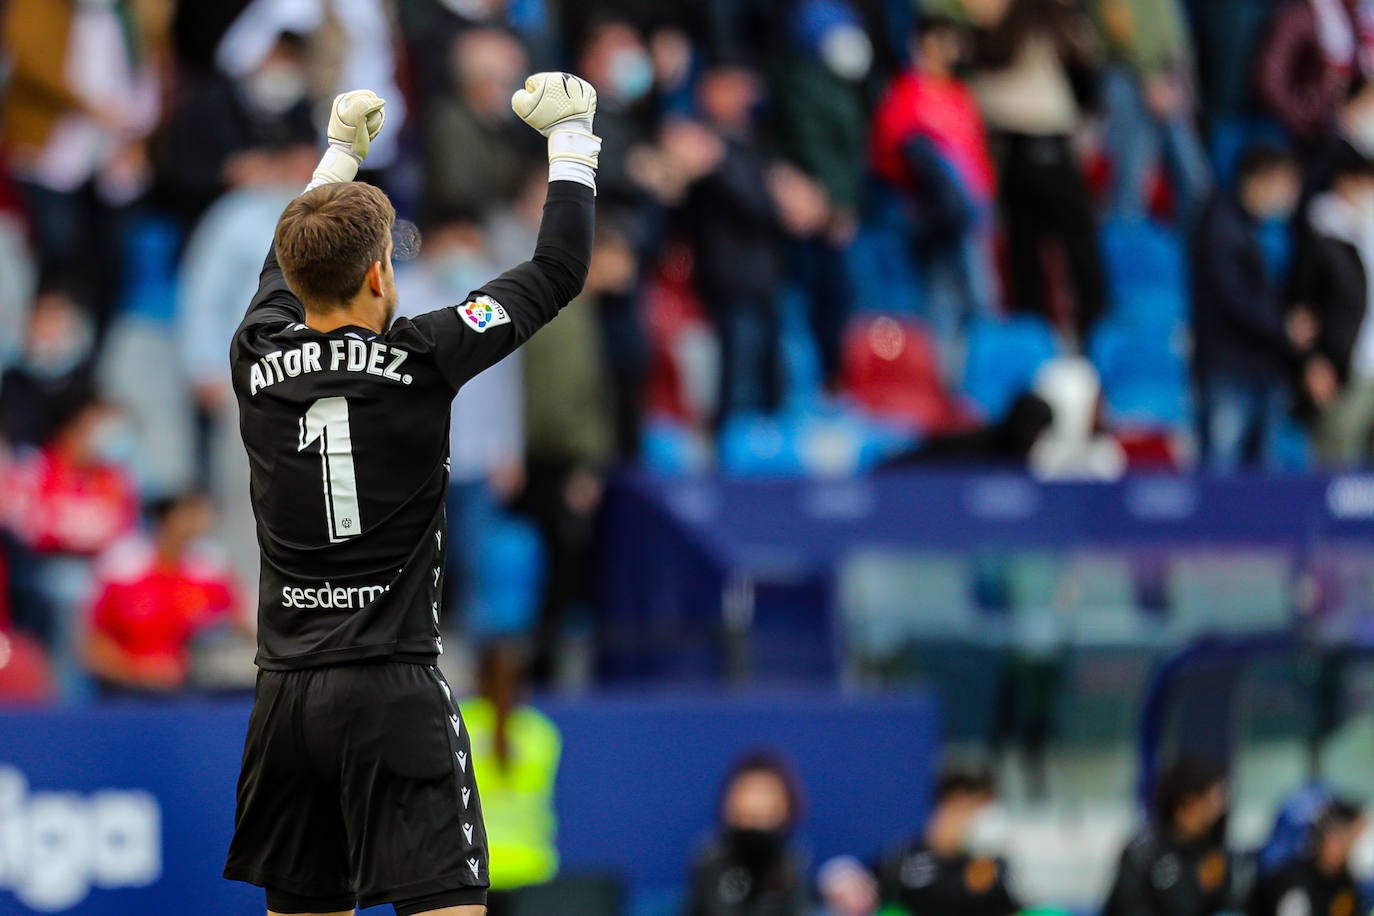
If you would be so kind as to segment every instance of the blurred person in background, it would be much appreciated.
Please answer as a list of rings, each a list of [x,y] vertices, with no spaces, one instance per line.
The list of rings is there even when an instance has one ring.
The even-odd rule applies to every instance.
[[[1093,364],[1084,357],[1060,357],[1046,363],[1035,375],[1033,390],[1051,407],[1052,423],[1036,440],[1029,454],[1029,466],[1032,474],[1041,480],[1115,480],[1126,474],[1127,456],[1118,441],[1103,429],[1101,381]]]
[[[584,306],[568,308],[525,344],[523,381],[526,455],[525,489],[518,505],[536,523],[545,544],[548,566],[531,661],[531,677],[535,684],[565,683],[578,677],[571,668],[567,637],[571,625],[587,626],[592,615],[595,522],[604,496],[605,472],[614,454],[614,433],[601,339],[595,312],[604,290],[620,291],[633,275],[633,259],[627,240],[604,227],[598,232],[586,284],[574,305]]]
[[[42,447],[55,432],[61,407],[74,395],[89,390],[93,382],[95,328],[88,312],[79,305],[74,292],[65,281],[47,280],[29,310],[22,349],[16,362],[0,375],[0,437],[12,446]]]
[[[1022,908],[1008,888],[1007,864],[1002,857],[1003,832],[994,779],[990,771],[982,768],[951,767],[941,774],[935,793],[934,808],[921,835],[885,855],[878,872],[880,893],[884,904],[896,907],[895,912],[915,916],[935,912],[945,916],[1012,916]]]
[[[598,130],[603,137],[603,167],[606,171],[605,185],[598,202],[613,217],[637,216],[645,203],[643,189],[630,173],[629,164],[635,151],[651,141],[653,119],[654,65],[642,34],[626,20],[605,17],[589,26],[578,56],[579,69],[598,89],[598,118],[605,111],[604,120],[598,120]]]
[[[308,73],[307,36],[284,30],[258,48],[257,59],[244,65],[242,77],[235,79],[217,71],[194,82],[166,122],[158,168],[160,200],[163,207],[191,226],[222,193],[235,188],[260,186],[286,180],[292,157],[304,157],[317,143]]]
[[[864,83],[872,66],[873,48],[858,12],[845,0],[805,0],[796,6],[789,23],[792,45],[773,67],[774,141],[782,158],[800,170],[825,192],[829,209],[821,232],[796,240],[789,248],[789,277],[807,295],[812,331],[820,354],[823,377],[829,388],[837,388],[842,338],[846,321],[852,310],[852,291],[844,255],[857,234],[861,175],[867,129]]]
[[[0,276],[7,278],[0,286],[0,372],[6,368],[21,355],[21,345],[24,340],[27,317],[38,282],[37,267],[29,243],[29,233],[17,194],[8,178],[2,157],[0,157]]]
[[[506,32],[493,28],[475,28],[457,35],[450,49],[451,90],[435,99],[424,113],[425,204],[441,211],[484,214],[510,202],[520,188],[525,175],[526,152],[538,149],[527,142],[526,131],[510,113],[509,99],[526,70],[526,54],[517,40]]]
[[[470,380],[453,400],[450,424],[450,473],[446,511],[450,543],[444,585],[448,626],[462,621],[465,632],[478,635],[486,629],[489,583],[488,531],[504,505],[516,498],[524,485],[524,431],[523,354],[518,350]],[[419,258],[398,272],[398,316],[411,317],[441,302],[461,302],[501,269],[486,255],[481,224],[473,214],[442,212],[428,218]]]
[[[1374,321],[1370,320],[1371,285],[1374,281],[1374,163],[1351,151],[1344,160],[1332,165],[1330,190],[1316,195],[1308,209],[1305,228],[1301,226],[1289,297],[1313,315],[1319,330],[1305,355],[1304,381],[1307,397],[1320,413],[1317,428],[1317,444],[1320,460],[1330,467],[1347,469],[1366,465],[1374,455]]]
[[[1054,411],[1045,399],[1033,392],[1025,392],[1014,400],[1001,420],[968,430],[934,435],[925,439],[914,449],[897,455],[884,462],[879,468],[897,468],[923,465],[992,467],[1025,470],[1036,444],[1055,424]]]
[[[10,0],[3,12],[1,40],[11,68],[0,107],[0,135],[4,136],[8,163],[31,220],[42,272],[82,277],[100,334],[117,308],[123,280],[123,238],[130,207],[145,193],[152,177],[145,142],[158,121],[160,102],[159,64],[150,41],[151,22],[131,0]]]
[[[926,15],[920,20],[910,40],[912,67],[896,77],[886,90],[873,117],[871,152],[873,168],[883,181],[899,190],[913,211],[912,256],[920,262],[926,297],[926,318],[938,338],[945,377],[959,376],[964,332],[971,316],[995,314],[1000,296],[993,263],[991,232],[996,193],[996,176],[978,103],[960,74],[969,53],[966,28],[950,16]]]
[[[423,108],[437,94],[445,91],[450,82],[449,50],[456,35],[469,29],[488,28],[508,30],[517,37],[537,67],[550,67],[559,62],[558,26],[566,26],[566,20],[578,5],[553,4],[562,9],[551,9],[547,0],[405,0],[393,6],[408,53],[405,66],[413,73],[414,91]],[[603,84],[591,79],[601,93]],[[565,27],[563,34],[574,34]]]
[[[515,911],[521,888],[547,883],[555,878],[559,869],[554,794],[563,741],[557,725],[527,702],[526,659],[523,647],[511,641],[491,642],[480,651],[476,696],[463,700],[459,707],[471,741],[473,765],[481,775],[481,798],[491,856],[491,892],[488,898],[488,916],[498,916]]]
[[[824,863],[818,871],[817,882],[822,904],[814,916],[872,916],[877,913],[880,901],[876,879],[859,861],[851,856],[839,856]]]
[[[1107,44],[1108,64],[1102,75],[1106,121],[1103,145],[1112,165],[1112,186],[1107,210],[1112,219],[1138,222],[1148,214],[1151,172],[1161,156],[1169,171],[1177,216],[1185,223],[1196,215],[1210,188],[1210,165],[1196,128],[1194,53],[1187,18],[1179,0],[1094,0],[1093,7]]]
[[[1197,393],[1199,453],[1202,466],[1211,471],[1225,472],[1273,465],[1273,438],[1286,417],[1288,406],[1288,378],[1298,354],[1310,348],[1318,331],[1310,312],[1300,309],[1288,312],[1283,294],[1284,277],[1277,275],[1260,237],[1263,224],[1290,219],[1299,198],[1300,180],[1297,165],[1288,153],[1272,147],[1255,147],[1243,156],[1238,169],[1238,188],[1234,194],[1217,191],[1205,206],[1190,242],[1193,375]]]
[[[1132,837],[1125,848],[1102,916],[1206,916],[1230,910],[1235,881],[1232,859],[1223,846],[1228,795],[1224,770],[1200,758],[1179,758],[1163,771],[1156,788],[1151,820]]]
[[[1009,255],[1015,308],[1055,319],[1043,248],[1051,242],[1062,249],[1071,289],[1072,312],[1068,325],[1085,348],[1092,326],[1106,310],[1106,288],[1092,204],[1074,146],[1075,136],[1083,124],[1085,110],[1095,103],[1097,47],[1092,23],[1076,0],[964,0],[975,29],[974,75],[971,81],[993,139],[993,148],[998,162],[1000,202]]]
[[[241,595],[226,567],[202,541],[214,528],[214,508],[205,494],[190,493],[153,503],[148,512],[151,529],[147,535],[134,537],[115,545],[97,561],[85,652],[87,667],[107,695],[161,693],[185,686],[191,667],[190,643],[200,631],[243,612]]]
[[[808,910],[804,863],[789,838],[801,816],[801,796],[791,769],[782,759],[768,752],[756,752],[739,759],[725,782],[719,807],[720,829],[695,858],[684,916],[805,916]]]
[[[779,346],[780,320],[777,294],[782,282],[782,252],[789,235],[805,235],[821,230],[829,210],[823,191],[793,167],[769,161],[755,135],[753,113],[762,91],[757,74],[745,67],[721,64],[702,74],[697,97],[707,130],[681,125],[673,142],[691,156],[694,179],[686,191],[685,210],[692,232],[698,290],[714,322],[722,344],[718,420],[737,414],[774,411],[782,402],[782,376]]]
[[[1348,800],[1335,799],[1328,801],[1310,829],[1306,847],[1297,859],[1275,873],[1259,878],[1246,909],[1247,916],[1324,916],[1328,914],[1357,914],[1361,898],[1360,889],[1350,869],[1352,851],[1367,825],[1363,809]]]
[[[1322,142],[1334,128],[1335,118],[1353,80],[1374,76],[1374,5],[1366,0],[1289,0],[1275,12],[1262,45],[1258,50],[1257,85],[1259,98],[1303,151],[1310,152]]]
[[[1306,216],[1308,206],[1315,195],[1330,189],[1338,166],[1355,158],[1374,159],[1374,81],[1359,77],[1351,83],[1349,92],[1336,117],[1334,128],[1321,146],[1303,159],[1303,204],[1300,209],[1300,215]]]

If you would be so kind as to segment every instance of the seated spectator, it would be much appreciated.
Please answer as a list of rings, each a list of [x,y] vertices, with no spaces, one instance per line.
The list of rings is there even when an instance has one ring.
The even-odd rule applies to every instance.
[[[60,283],[48,283],[38,294],[29,312],[23,347],[17,362],[0,376],[0,437],[14,446],[38,447],[48,442],[54,432],[61,406],[73,396],[89,390],[92,383],[92,357],[95,344],[95,327],[89,315],[78,303],[72,290]]]
[[[1288,0],[1274,16],[1258,56],[1258,93],[1261,101],[1302,148],[1309,151],[1321,143],[1332,130],[1337,112],[1353,79],[1374,76],[1374,31],[1370,27],[1370,14],[1359,0]]]
[[[1131,838],[1124,851],[1102,916],[1207,916],[1229,910],[1235,881],[1232,864],[1219,831],[1229,804],[1224,771],[1205,761],[1182,757],[1163,771],[1156,789],[1152,819]]]
[[[525,177],[525,132],[510,115],[510,98],[526,71],[526,55],[518,42],[506,32],[482,27],[461,33],[453,42],[450,54],[452,90],[434,100],[425,114],[424,147],[426,204],[442,212],[485,213],[512,200]]]
[[[195,493],[154,503],[149,512],[152,529],[148,537],[134,537],[113,547],[98,562],[85,658],[91,673],[108,693],[159,693],[178,689],[186,683],[190,668],[190,643],[197,633],[242,611],[241,597],[225,566],[204,551],[198,543],[214,526],[214,511],[207,497]]]
[[[462,719],[469,732],[474,766],[481,775],[480,795],[491,863],[488,911],[492,916],[501,916],[517,903],[518,889],[549,882],[558,874],[559,860],[555,841],[556,825],[553,800],[563,741],[556,725],[528,703],[524,649],[511,642],[497,642],[482,648],[478,672],[478,695],[461,702]]]
[[[807,900],[803,865],[788,839],[800,816],[800,795],[790,770],[783,761],[767,753],[753,753],[742,758],[728,776],[720,802],[720,832],[702,850],[694,862],[685,916],[806,916]]]
[[[1078,4],[1053,0],[986,1],[967,5],[976,26],[973,85],[990,132],[999,165],[998,185],[1016,309],[1055,319],[1044,249],[1048,243],[1062,249],[1067,269],[1072,305],[1070,328],[1085,346],[1093,326],[1106,310],[1106,285],[1092,204],[1074,149],[1074,138],[1092,101],[1084,87],[1090,85],[1097,52],[1091,26]]]
[[[1103,145],[1112,165],[1112,186],[1108,212],[1116,220],[1139,221],[1148,210],[1151,172],[1161,154],[1171,176],[1176,211],[1185,222],[1196,216],[1210,186],[1210,167],[1196,127],[1194,53],[1186,15],[1179,0],[1094,0],[1095,12],[1107,40],[1108,66],[1104,73],[1106,124]]]
[[[290,157],[302,147],[316,147],[317,136],[308,84],[306,37],[293,32],[283,32],[262,50],[260,59],[240,81],[217,73],[194,84],[166,124],[158,170],[161,205],[188,223],[196,222],[215,199],[230,188],[269,184],[283,170],[291,170]]]
[[[1000,840],[994,827],[997,795],[993,777],[988,770],[955,768],[942,773],[935,795],[935,806],[921,836],[890,852],[879,867],[879,886],[883,902],[909,914],[939,913],[943,916],[1011,916],[1022,908],[1008,889],[1007,866],[1001,856]]]
[[[1337,799],[1328,802],[1312,827],[1304,853],[1295,861],[1273,874],[1261,877],[1257,883],[1246,911],[1249,916],[1295,916],[1325,914],[1357,914],[1361,897],[1359,886],[1350,871],[1350,861],[1353,848],[1367,824],[1362,808],[1351,802]]]
[[[914,207],[913,255],[921,261],[928,320],[939,338],[947,375],[956,373],[964,328],[972,315],[993,313],[1000,297],[992,268],[990,218],[996,192],[996,177],[977,101],[957,74],[966,56],[967,37],[962,26],[952,18],[928,15],[921,20],[911,43],[912,66],[889,85],[874,115],[870,150],[874,169],[884,181],[900,190]]]
[[[1345,160],[1333,165],[1331,189],[1316,196],[1307,213],[1307,225],[1301,231],[1290,296],[1313,315],[1319,328],[1305,371],[1306,394],[1320,411],[1317,441],[1319,457],[1324,464],[1337,468],[1352,468],[1367,464],[1374,456],[1374,320],[1370,320],[1369,282],[1374,273],[1374,163],[1351,152]]]
[[[823,864],[818,873],[817,884],[823,904],[814,916],[872,916],[877,912],[880,901],[876,879],[858,860],[848,856],[839,856]]]
[[[1311,345],[1316,331],[1310,316],[1300,312],[1291,321],[1285,310],[1282,279],[1268,260],[1261,238],[1261,224],[1289,219],[1299,195],[1299,177],[1294,159],[1280,150],[1262,147],[1249,150],[1240,162],[1237,193],[1216,192],[1203,210],[1190,242],[1193,352],[1193,373],[1197,391],[1200,462],[1207,469],[1220,472],[1274,464],[1272,439],[1287,414],[1287,379],[1298,353]]]
[[[1047,363],[1036,373],[1033,391],[1051,407],[1052,423],[1037,439],[1028,456],[1031,473],[1042,480],[1116,480],[1125,473],[1127,462],[1125,453],[1119,443],[1102,428],[1101,383],[1096,370],[1087,359],[1080,357],[1061,357]]]

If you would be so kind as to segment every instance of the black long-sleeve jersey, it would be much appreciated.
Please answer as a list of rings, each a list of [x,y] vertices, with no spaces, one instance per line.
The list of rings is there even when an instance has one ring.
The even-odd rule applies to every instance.
[[[261,558],[257,665],[266,670],[286,670],[380,658],[431,664],[442,650],[438,625],[446,542],[444,499],[448,478],[450,404],[460,386],[519,347],[580,291],[588,269],[593,237],[594,191],[573,181],[551,182],[534,256],[473,293],[462,303],[396,322],[383,334],[352,326],[324,333],[306,327],[303,305],[288,287],[273,251],[267,256],[258,291],[230,346],[233,384],[240,410],[241,432],[250,460],[251,487]]]

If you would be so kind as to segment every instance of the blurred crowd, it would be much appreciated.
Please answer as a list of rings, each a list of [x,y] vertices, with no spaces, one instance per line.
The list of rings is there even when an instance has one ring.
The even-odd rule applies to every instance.
[[[403,218],[400,308],[412,313],[452,303],[532,250],[547,175],[543,149],[509,112],[509,94],[532,69],[573,69],[598,87],[601,154],[596,252],[584,295],[520,353],[475,380],[454,403],[449,614],[478,636],[527,633],[536,645],[535,675],[551,678],[563,640],[592,620],[589,564],[607,472],[627,463],[666,473],[848,473],[897,465],[941,463],[1025,465],[1043,478],[1110,479],[1137,467],[1293,470],[1366,466],[1374,451],[1374,322],[1365,321],[1374,275],[1374,9],[1371,0],[614,0],[0,0],[0,574],[16,652],[54,655],[58,680],[117,691],[175,688],[193,672],[193,646],[246,632],[257,563],[246,471],[227,374],[227,341],[249,298],[278,213],[305,182],[321,147],[322,108],[337,91],[366,85],[388,99],[388,124],[360,176],[388,191]]]

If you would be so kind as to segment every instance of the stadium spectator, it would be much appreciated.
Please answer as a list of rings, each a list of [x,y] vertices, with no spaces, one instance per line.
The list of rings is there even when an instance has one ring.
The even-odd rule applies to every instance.
[[[509,101],[527,67],[524,50],[510,34],[491,28],[477,28],[459,34],[450,48],[451,89],[434,100],[426,113],[424,126],[425,204],[441,212],[466,212],[484,214],[511,201],[525,177],[523,151],[529,149],[519,124],[511,121]]]
[[[1374,82],[1361,78],[1351,84],[1350,91],[1337,116],[1334,129],[1322,145],[1303,160],[1304,193],[1301,211],[1304,216],[1313,196],[1331,188],[1335,167],[1356,157],[1374,158]]]
[[[1333,799],[1327,803],[1311,829],[1306,848],[1297,860],[1273,874],[1261,877],[1257,883],[1246,910],[1248,916],[1288,916],[1292,914],[1358,913],[1361,896],[1360,889],[1350,870],[1351,852],[1366,826],[1365,814],[1358,805],[1345,800]]]
[[[913,450],[897,455],[885,462],[885,467],[901,467],[927,465],[958,467],[1001,467],[1009,469],[1025,469],[1036,443],[1055,423],[1053,410],[1045,399],[1034,393],[1028,392],[1016,397],[1002,418],[996,422],[964,431],[941,434],[929,437]]]
[[[967,35],[956,19],[929,15],[921,19],[911,41],[912,66],[896,78],[886,90],[873,117],[871,154],[874,171],[888,184],[900,190],[913,211],[912,256],[920,262],[924,284],[927,320],[937,335],[947,373],[956,376],[965,326],[972,316],[994,314],[1001,297],[992,267],[991,220],[996,194],[996,176],[978,103],[959,74],[967,55]]]
[[[780,321],[777,297],[781,283],[782,251],[789,232],[800,235],[820,229],[828,210],[823,192],[793,167],[770,162],[757,138],[751,116],[761,91],[757,74],[744,67],[721,64],[702,74],[698,98],[709,132],[691,131],[688,135],[698,157],[694,172],[701,175],[689,186],[685,206],[695,247],[697,287],[715,322],[721,343],[720,420],[737,413],[767,412],[777,408],[782,400],[779,343]],[[690,130],[684,126],[678,129],[679,136]]]
[[[110,243],[125,232],[130,207],[146,190],[151,178],[145,141],[158,122],[160,95],[158,62],[149,41],[150,23],[138,16],[140,8],[126,0],[87,2],[75,0],[10,0],[3,12],[3,49],[11,67],[0,110],[0,133],[4,136],[9,165],[31,219],[42,272],[79,277],[101,332],[113,315],[123,285],[122,247]]]
[[[583,295],[524,345],[524,406],[526,454],[526,484],[520,504],[541,531],[549,562],[530,672],[536,684],[546,684],[566,676],[565,636],[570,623],[586,623],[591,608],[594,525],[604,493],[604,475],[614,453],[614,432],[595,310],[601,289],[619,287],[627,260],[623,240],[603,232],[597,240]]]
[[[720,799],[720,830],[697,855],[692,870],[688,902],[683,916],[805,916],[808,906],[803,863],[788,839],[800,818],[801,800],[792,772],[784,761],[764,751],[747,755],[737,762],[727,779]]]
[[[637,150],[641,151],[651,138],[651,95],[655,87],[655,71],[647,47],[639,31],[626,21],[611,18],[592,25],[581,47],[578,68],[598,89],[598,132],[603,138],[602,160],[598,172],[598,205],[606,207],[611,219],[622,219],[637,212],[644,204],[644,190],[630,172],[630,163]]]
[[[5,284],[0,284],[0,371],[9,366],[20,354],[26,320],[38,280],[36,267],[29,244],[28,231],[14,190],[5,171],[4,160],[0,157],[0,275],[6,278]]]
[[[553,881],[559,870],[559,858],[555,842],[556,824],[553,799],[563,740],[555,723],[528,703],[524,648],[512,642],[496,642],[481,649],[476,696],[463,700],[459,707],[472,745],[473,765],[481,775],[479,793],[492,857],[491,888],[487,906],[490,916],[518,912],[520,889]]]
[[[909,913],[939,913],[954,916],[1011,916],[1022,909],[1008,887],[1007,865],[1002,856],[996,788],[991,772],[980,768],[953,767],[941,774],[935,793],[935,806],[921,835],[886,854],[878,871],[880,894],[885,905],[894,905]]]
[[[1240,163],[1237,193],[1216,192],[1201,214],[1190,244],[1192,296],[1193,373],[1197,391],[1200,461],[1209,470],[1226,472],[1274,463],[1273,438],[1286,417],[1288,390],[1287,379],[1297,353],[1310,347],[1317,330],[1309,312],[1301,309],[1286,314],[1282,280],[1267,256],[1260,236],[1263,223],[1287,221],[1296,206],[1299,192],[1298,167],[1290,155],[1276,148],[1260,147],[1248,151]]]
[[[489,529],[503,505],[516,497],[524,484],[524,439],[523,352],[517,351],[468,382],[453,401],[450,425],[450,476],[446,511],[449,528],[448,568],[445,572],[445,608],[463,622],[469,633],[480,632],[486,622],[490,584]],[[463,302],[469,293],[500,272],[486,254],[481,226],[473,215],[457,213],[432,217],[424,231],[420,258],[398,272],[398,316],[408,317]]]
[[[1301,149],[1311,151],[1333,129],[1335,117],[1352,81],[1374,75],[1374,8],[1362,0],[1290,0],[1275,13],[1264,43],[1258,53],[1258,93],[1262,102],[1277,118]]]
[[[818,871],[817,884],[823,904],[814,916],[872,916],[877,912],[880,901],[876,879],[858,860],[848,856],[840,856],[825,862]]]
[[[1230,909],[1236,881],[1230,856],[1222,845],[1222,826],[1228,803],[1225,775],[1221,769],[1201,759],[1180,758],[1164,770],[1157,783],[1151,821],[1131,838],[1124,851],[1102,916],[1206,916]]]
[[[1097,49],[1091,22],[1077,5],[1056,0],[981,0],[966,4],[975,25],[975,68],[972,84],[991,133],[999,167],[999,194],[1010,263],[1014,306],[1019,310],[1054,317],[1049,276],[1044,259],[1044,246],[1052,242],[1062,248],[1071,288],[1073,310],[1068,324],[1083,344],[1106,307],[1105,281],[1090,196],[1072,143],[1093,98]]]
[[[844,0],[803,0],[791,15],[791,48],[780,55],[780,63],[774,67],[772,96],[776,108],[774,138],[781,156],[818,184],[827,196],[828,210],[822,231],[793,241],[789,251],[789,278],[807,294],[812,331],[820,353],[823,378],[832,389],[837,385],[843,332],[853,305],[845,255],[858,230],[861,172],[867,129],[864,83],[872,64],[873,48],[856,9]]]
[[[1312,312],[1319,329],[1304,370],[1306,395],[1321,412],[1316,443],[1322,463],[1336,468],[1352,468],[1367,464],[1374,455],[1374,322],[1370,322],[1370,285],[1374,272],[1374,164],[1351,151],[1345,159],[1332,165],[1331,189],[1316,196],[1309,208],[1305,230],[1300,237],[1291,290],[1291,299]]]
[[[17,361],[0,376],[0,437],[14,446],[40,447],[48,442],[55,431],[62,405],[75,394],[87,391],[91,388],[95,330],[89,315],[75,300],[74,291],[57,282],[49,282],[38,294],[29,312],[22,350]]]
[[[148,512],[152,527],[149,535],[130,538],[112,547],[97,563],[85,658],[90,671],[107,694],[170,692],[186,685],[191,666],[190,643],[200,631],[243,612],[241,597],[226,567],[199,543],[214,526],[214,511],[208,497],[193,493],[156,502]]]
[[[1170,172],[1177,213],[1186,221],[1195,215],[1205,198],[1210,184],[1210,166],[1196,128],[1194,54],[1186,16],[1179,0],[1094,0],[1094,9],[1106,40],[1109,61],[1103,75],[1106,122],[1103,147],[1112,165],[1112,183],[1107,213],[1116,220],[1138,221],[1148,213],[1152,169],[1162,157]]]
[[[291,169],[293,156],[304,155],[302,148],[314,148],[317,136],[308,81],[306,37],[294,32],[280,32],[274,41],[259,50],[260,57],[238,81],[217,72],[195,83],[166,124],[158,170],[161,207],[192,225],[220,195],[232,188],[264,185],[276,181],[279,171]]]

